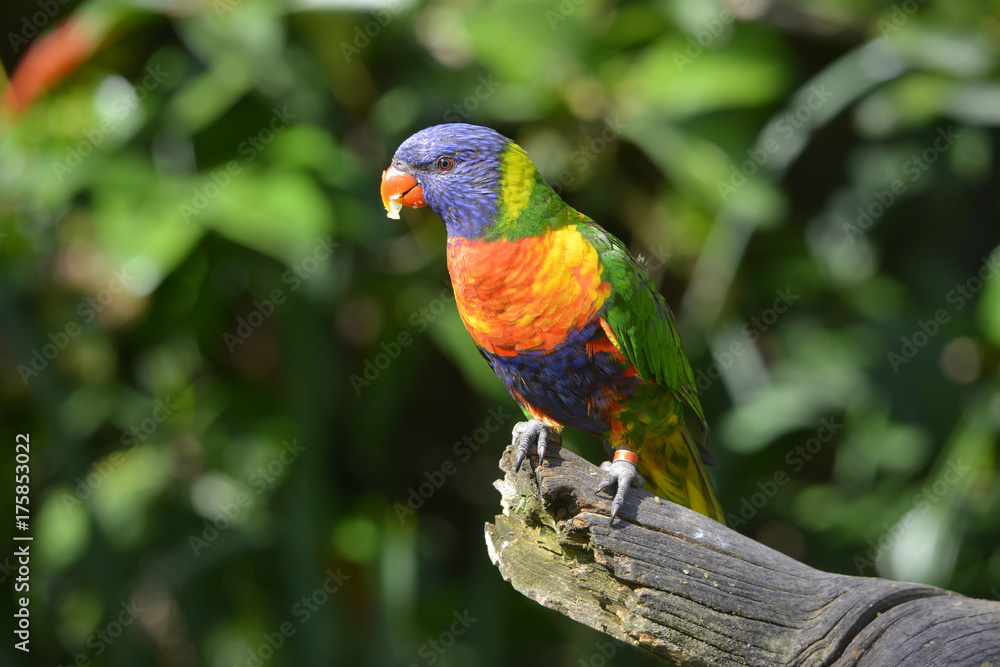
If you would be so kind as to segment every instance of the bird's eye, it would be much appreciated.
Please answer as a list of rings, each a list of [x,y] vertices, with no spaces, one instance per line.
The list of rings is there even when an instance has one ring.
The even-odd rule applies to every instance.
[[[448,156],[444,156],[437,159],[436,165],[440,172],[445,172],[450,171],[454,166],[454,159]]]

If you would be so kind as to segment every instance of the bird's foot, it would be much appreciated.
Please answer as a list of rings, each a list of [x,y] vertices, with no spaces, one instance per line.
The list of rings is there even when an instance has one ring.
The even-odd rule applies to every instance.
[[[615,454],[614,461],[604,461],[600,467],[608,473],[597,488],[598,493],[614,485],[618,486],[613,500],[610,519],[609,523],[613,523],[632,486],[642,487],[645,483],[643,477],[638,474],[636,466],[637,456],[627,450],[618,450]]]
[[[517,423],[512,429],[512,445],[516,445],[515,471],[519,471],[523,461],[528,455],[529,448],[535,442],[540,465],[542,464],[547,446],[551,444],[561,447],[561,435],[554,428],[539,420],[533,420]]]

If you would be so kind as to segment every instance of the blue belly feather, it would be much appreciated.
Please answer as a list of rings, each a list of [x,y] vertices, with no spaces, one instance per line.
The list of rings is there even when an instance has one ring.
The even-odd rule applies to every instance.
[[[521,352],[514,356],[495,355],[479,349],[512,396],[520,395],[535,410],[562,424],[596,434],[607,433],[610,429],[610,417],[621,397],[631,395],[641,381],[639,377],[626,375],[626,365],[604,350],[588,355],[587,343],[605,335],[596,319],[582,329],[572,331],[564,342],[550,350]]]

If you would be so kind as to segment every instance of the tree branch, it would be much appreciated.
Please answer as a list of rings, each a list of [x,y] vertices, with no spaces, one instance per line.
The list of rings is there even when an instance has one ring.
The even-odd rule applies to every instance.
[[[593,493],[602,476],[600,469],[564,448],[548,453],[544,467],[513,472],[512,450],[508,447],[499,463],[506,476],[494,484],[502,495],[503,513],[486,526],[487,546],[494,564],[517,591],[542,604],[637,648],[664,663],[682,665],[803,665],[883,667],[887,665],[1000,665],[1000,603],[973,599],[930,586],[834,574],[815,570],[692,511],[634,489],[613,528],[608,525],[611,496]]]

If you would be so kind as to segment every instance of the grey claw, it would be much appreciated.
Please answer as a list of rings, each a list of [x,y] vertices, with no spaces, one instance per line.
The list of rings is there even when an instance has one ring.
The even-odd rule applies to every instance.
[[[609,521],[609,525],[613,524],[626,498],[628,492],[629,486],[624,484],[619,484],[615,497],[612,504],[611,513]]]
[[[545,432],[545,436],[540,444],[539,455],[541,464],[547,447],[550,443],[557,449],[562,446],[561,433],[551,428],[546,428]]]
[[[518,422],[512,430],[512,445],[516,445],[515,471],[518,472],[528,451],[528,440],[523,436],[527,422]]]
[[[539,456],[539,465],[542,464],[548,444],[551,442],[557,445],[561,443],[561,435],[542,421],[536,420],[526,422],[520,422],[515,425],[512,431],[512,445],[516,445],[515,471],[519,471],[524,460],[528,455],[528,451],[533,441],[536,445],[536,450]]]
[[[515,465],[515,472],[519,472],[520,468],[527,453],[527,445],[522,446],[519,442],[516,452]]]
[[[605,477],[597,487],[596,492],[599,493],[603,491],[609,487],[616,482],[615,478],[609,474],[605,476]]]
[[[635,465],[625,459],[612,462],[603,462],[600,467],[608,473],[598,486],[597,492],[601,492],[613,485],[618,485],[612,504],[609,524],[613,523],[625,501],[632,486],[644,486],[644,480],[637,472]]]

